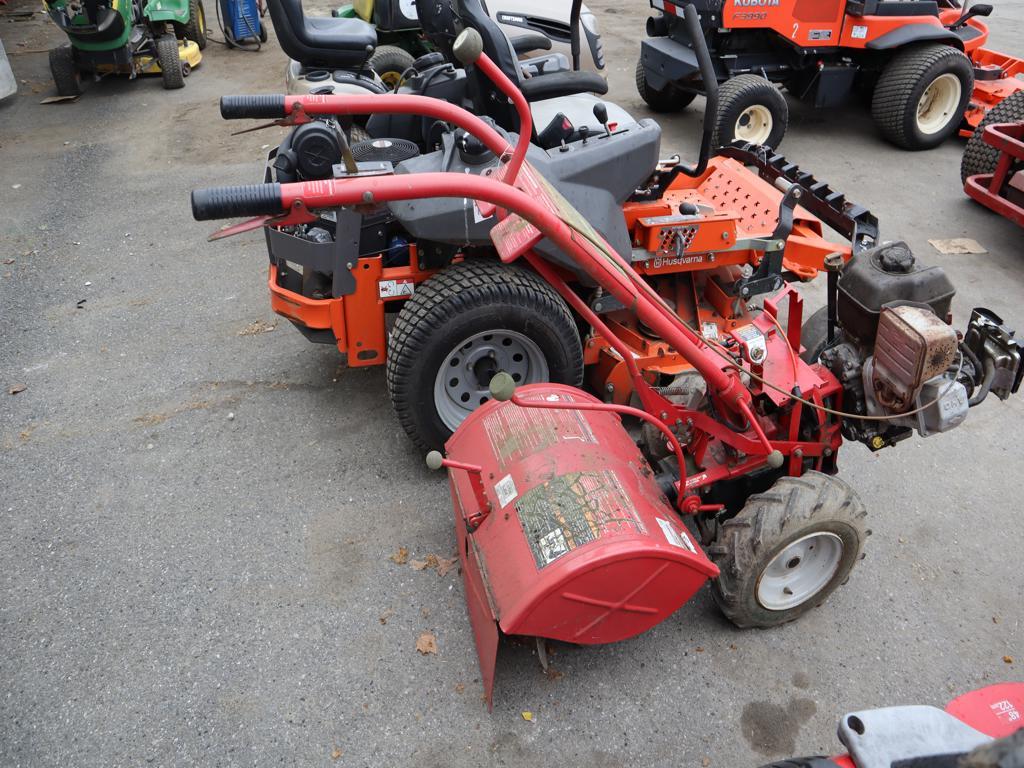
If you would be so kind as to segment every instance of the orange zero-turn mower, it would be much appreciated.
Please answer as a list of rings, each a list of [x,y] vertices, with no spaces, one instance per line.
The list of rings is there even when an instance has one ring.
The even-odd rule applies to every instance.
[[[498,220],[470,198],[438,198],[401,200],[267,218],[219,231],[215,237],[265,225],[270,258],[269,283],[272,307],[313,341],[335,344],[351,367],[386,365],[388,388],[402,426],[419,448],[437,450],[473,410],[490,399],[488,385],[495,372],[506,371],[520,384],[549,381],[586,386],[608,402],[629,403],[634,390],[626,360],[599,334],[592,332],[580,312],[525,263],[502,264],[489,235]],[[736,145],[709,156],[710,124],[705,127],[699,172],[685,175],[678,160],[660,161],[660,128],[651,120],[611,122],[596,108],[595,122],[603,127],[548,151],[531,144],[526,155],[532,167],[561,192],[665,301],[709,338],[723,338],[752,321],[751,298],[779,288],[786,279],[803,281],[815,278],[830,255],[840,263],[877,242],[877,222],[871,213],[779,155],[760,147]],[[389,97],[359,101],[318,96],[239,96],[221,101],[225,117],[265,117],[297,126],[270,158],[265,179],[271,181],[278,156],[288,152],[288,167],[313,166],[321,139],[342,140],[341,121],[359,109],[381,113],[406,106]],[[694,371],[684,356],[547,241],[540,246],[580,297],[625,341],[647,382],[662,386]],[[484,178],[500,168],[499,157],[475,137],[456,127],[444,134],[441,150],[395,162],[361,153],[403,150],[401,141],[376,140],[351,147],[360,177],[393,172],[400,178],[440,171]],[[825,235],[825,223],[848,240],[835,243]],[[814,324],[823,334],[824,318],[820,314]],[[343,162],[335,171],[352,176]]]
[[[778,147],[788,126],[788,105],[777,87],[782,84],[789,93],[822,109],[833,108],[854,93],[871,103],[872,115],[881,134],[896,145],[913,150],[933,148],[957,132],[968,137],[991,108],[1010,95],[1024,89],[1024,59],[985,48],[990,30],[981,19],[992,12],[991,4],[962,5],[956,0],[659,0],[649,0],[657,15],[649,18],[635,77],[640,94],[655,111],[668,112],[687,106],[703,88],[703,77],[680,16],[688,5],[697,9],[721,88],[715,124],[715,144],[740,140]]]
[[[273,226],[314,224],[323,210],[368,209],[395,202],[467,197],[499,222],[490,229],[495,259],[504,268],[523,262],[540,283],[568,304],[626,365],[636,405],[601,400],[575,387],[543,382],[521,386],[507,370],[492,376],[489,400],[468,414],[445,445],[447,456],[431,451],[427,464],[448,470],[465,592],[487,698],[491,699],[500,633],[517,635],[589,645],[617,641],[641,633],[671,615],[709,579],[719,608],[739,626],[770,627],[798,618],[845,582],[863,550],[866,512],[852,487],[834,476],[844,437],[879,449],[917,433],[923,436],[954,430],[989,393],[1005,399],[1021,386],[1021,346],[993,312],[975,308],[962,337],[949,323],[953,287],[941,270],[920,265],[903,243],[889,243],[830,261],[826,332],[812,351],[803,343],[802,304],[775,249],[767,251],[752,274],[729,280],[730,271],[707,270],[693,280],[718,280],[732,304],[728,318],[714,316],[715,331],[634,267],[528,160],[526,138],[509,139],[464,109],[427,97],[339,95],[315,102],[339,115],[363,110],[371,100],[378,110],[427,114],[469,132],[501,160],[492,173],[396,173],[370,165],[341,168],[331,180],[195,190],[191,201],[195,218],[278,217]],[[630,345],[629,326],[596,309],[593,293],[579,290],[580,275],[630,313],[637,334],[662,339],[693,373],[652,384]],[[470,28],[456,39],[455,54],[494,81],[514,105],[528,138],[531,112],[523,96],[481,50],[479,34]],[[686,208],[643,218],[677,242],[694,215]],[[287,109],[283,97],[238,97],[229,106],[262,113]],[[758,312],[744,302],[745,289],[778,278],[778,285]],[[778,217],[785,228],[789,206],[809,191],[797,182],[787,188]],[[672,175],[703,178],[703,161],[696,166],[674,165]],[[647,428],[639,442],[625,428],[627,418]]]

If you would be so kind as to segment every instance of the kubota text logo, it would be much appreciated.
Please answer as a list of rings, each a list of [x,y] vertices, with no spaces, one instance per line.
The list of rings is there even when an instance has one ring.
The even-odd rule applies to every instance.
[[[734,0],[734,5],[742,7],[770,7],[779,6],[781,0]]]

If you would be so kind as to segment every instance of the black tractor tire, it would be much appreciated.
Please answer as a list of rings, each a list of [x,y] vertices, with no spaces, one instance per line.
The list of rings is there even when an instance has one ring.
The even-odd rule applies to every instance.
[[[559,295],[535,273],[524,268],[481,259],[473,259],[450,265],[420,284],[398,314],[389,341],[386,369],[388,390],[401,426],[416,446],[425,451],[441,449],[453,430],[442,418],[438,407],[451,411],[451,406],[438,402],[435,393],[441,365],[450,365],[454,371],[463,371],[457,354],[467,341],[491,330],[497,335],[510,331],[530,340],[545,358],[549,380],[577,386],[583,381],[582,345],[572,313]],[[477,407],[481,402],[461,407]]]
[[[176,35],[180,38],[195,42],[200,50],[204,50],[207,46],[205,9],[202,0],[189,0],[189,21],[185,24],[175,24]]]
[[[762,77],[750,74],[744,74],[726,80],[719,88],[718,107],[712,139],[712,147],[727,146],[737,140],[749,141],[775,148],[779,147],[788,126],[789,116],[788,105],[784,96],[774,84]],[[751,121],[756,119],[763,128],[761,132],[752,127],[747,135],[737,135],[737,128],[743,120],[744,131]],[[749,137],[752,132],[758,140],[752,141]]]
[[[866,510],[853,489],[842,480],[810,470],[798,478],[786,476],[779,478],[767,492],[752,495],[737,515],[722,524],[714,541],[707,551],[720,570],[720,576],[712,583],[712,595],[725,616],[739,627],[768,628],[792,621],[824,601],[837,587],[846,582],[853,567],[861,557],[864,541],[869,532],[864,525]],[[770,565],[790,547],[799,547],[801,541],[808,541],[803,550],[804,570],[809,572],[814,590],[794,605],[771,609],[762,604],[759,594],[762,577]],[[820,553],[837,546],[834,571],[821,567]],[[801,557],[795,555],[780,566],[785,574],[801,565]],[[817,543],[820,557],[813,559],[811,553]]]
[[[367,64],[381,79],[390,91],[394,91],[402,82],[402,76],[413,64],[415,60],[412,54],[397,46],[383,45],[377,47]]]
[[[163,81],[164,89],[176,89],[184,87],[185,83],[179,53],[178,41],[173,35],[167,34],[159,37],[156,41],[157,60],[161,70]]]
[[[74,57],[74,53],[70,45],[62,45],[49,51],[49,64],[52,76],[59,96],[79,96],[82,92],[80,74]]]
[[[967,56],[957,48],[939,43],[930,43],[911,47],[897,53],[884,69],[875,87],[872,99],[872,116],[880,133],[890,142],[902,148],[915,151],[934,148],[956,133],[972,93],[974,80],[973,67]],[[921,127],[918,114],[920,103],[926,91],[946,75],[951,75],[959,81],[960,91],[959,99],[947,109],[940,110],[940,116],[947,117],[942,127],[926,133]],[[942,98],[940,90],[936,98]]]
[[[983,140],[984,128],[989,125],[1005,123],[1024,123],[1024,91],[1020,91],[1005,98],[987,113],[967,143],[962,157],[960,170],[961,182],[965,183],[970,176],[993,173],[1001,153]]]
[[[258,37],[261,43],[268,43],[269,35],[267,25],[261,21],[259,25]],[[262,11],[261,16],[262,18]]]
[[[805,350],[800,356],[803,361],[809,364],[817,362],[827,343],[828,331],[827,322],[828,324],[827,307],[822,307],[810,315],[801,327],[801,342]]]
[[[662,90],[654,89],[647,81],[642,60],[638,60],[635,72],[635,82],[638,93],[652,111],[660,113],[668,113],[678,111],[689,105],[696,97],[696,93],[679,90],[670,85]]]

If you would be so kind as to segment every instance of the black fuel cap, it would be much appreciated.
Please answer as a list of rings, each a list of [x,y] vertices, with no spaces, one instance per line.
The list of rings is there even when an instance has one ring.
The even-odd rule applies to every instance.
[[[904,242],[896,242],[883,247],[879,254],[879,263],[884,272],[895,273],[908,273],[914,268],[915,258],[909,247]]]

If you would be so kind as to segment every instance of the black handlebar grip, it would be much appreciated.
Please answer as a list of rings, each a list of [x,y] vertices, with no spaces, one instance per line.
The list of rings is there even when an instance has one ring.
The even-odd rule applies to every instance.
[[[242,119],[246,118],[265,119],[278,119],[286,117],[285,108],[285,96],[280,94],[274,95],[234,95],[222,96],[220,102],[220,108],[222,119]]]
[[[246,216],[277,215],[284,212],[281,197],[281,185],[277,183],[206,188],[192,191],[191,200],[193,216],[198,221],[221,219]]]

